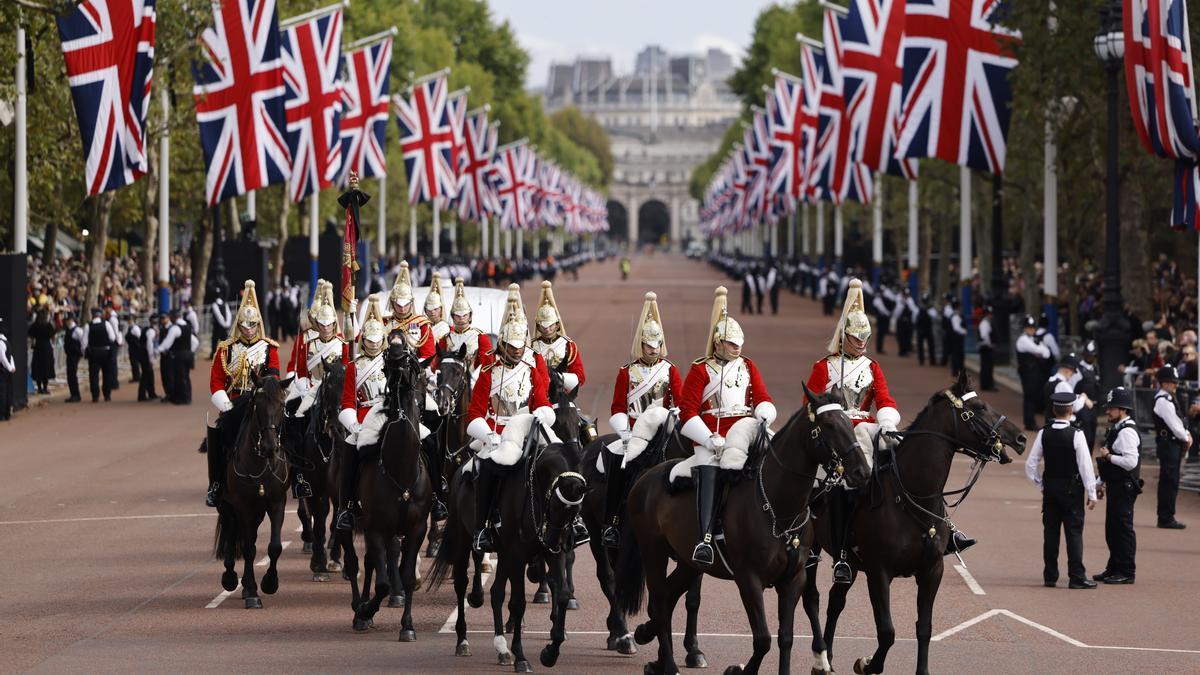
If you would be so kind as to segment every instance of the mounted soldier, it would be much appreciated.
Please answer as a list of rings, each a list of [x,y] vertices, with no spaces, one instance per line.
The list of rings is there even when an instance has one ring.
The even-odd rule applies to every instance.
[[[430,289],[425,299],[423,309],[424,314],[429,323],[435,344],[439,343],[450,331],[450,325],[444,320],[444,305],[441,290],[442,289],[440,273],[434,272],[431,278]]]
[[[207,454],[210,485],[206,497],[206,505],[215,508],[218,503],[221,477],[225,469],[225,450],[233,445],[246,412],[246,407],[250,397],[243,395],[252,391],[260,378],[267,376],[279,377],[280,371],[278,343],[266,337],[253,280],[247,280],[235,319],[234,335],[218,344],[210,372],[210,385],[211,401],[219,414],[214,426],[207,428]]]
[[[580,387],[587,381],[580,352],[576,342],[566,335],[563,323],[553,295],[551,281],[542,281],[541,294],[535,320],[537,335],[531,346],[533,350],[545,360],[547,368],[562,372],[564,390],[574,401]]]
[[[499,481],[521,460],[524,439],[503,438],[506,426],[514,416],[532,412],[548,434],[555,420],[554,412],[547,399],[549,378],[545,360],[529,347],[527,322],[516,284],[510,284],[505,319],[500,331],[495,362],[483,368],[474,386],[468,413],[467,432],[474,440],[472,447],[476,452],[476,530],[473,534],[472,545],[476,551],[494,551],[495,534],[491,517]]]
[[[466,346],[466,361],[472,373],[472,383],[478,376],[479,369],[488,366],[496,359],[490,338],[487,334],[472,325],[473,309],[466,297],[463,277],[455,278],[455,295],[450,309],[451,317],[451,329],[438,341],[441,352],[457,352],[461,347]]]
[[[424,315],[414,312],[414,295],[407,261],[401,261],[400,269],[390,295],[391,314],[384,317],[385,333],[389,334],[393,331],[402,331],[409,346],[421,360],[432,357],[436,352],[436,343],[429,320]]]
[[[306,344],[318,336],[316,315],[323,302],[323,293],[327,282],[322,279],[318,279],[316,288],[313,294],[312,302],[307,313],[307,327],[296,335],[287,367],[286,375],[290,377],[297,374],[300,368],[300,358]],[[292,391],[296,391],[295,386]]]
[[[311,326],[315,328],[315,336],[299,344],[299,351],[292,355],[297,368],[292,388],[293,395],[290,399],[298,401],[288,406],[294,417],[303,417],[315,402],[319,386],[324,378],[326,366],[339,361],[344,364],[349,364],[349,344],[345,339],[340,328],[334,303],[332,282],[319,281],[317,294],[309,314]],[[296,499],[313,496],[312,488],[296,466],[293,489]]]
[[[719,472],[739,473],[743,468],[760,422],[769,426],[775,420],[777,412],[755,363],[742,355],[744,334],[738,322],[728,315],[726,287],[716,289],[705,356],[693,362],[684,382],[679,404],[682,435],[695,443],[693,456],[677,464],[669,474],[672,481],[691,474],[695,483],[699,539],[693,551],[692,560],[702,566],[712,565],[714,559],[713,532]]]
[[[629,443],[633,436],[633,428],[644,412],[654,408],[676,408],[682,397],[682,379],[675,365],[667,360],[667,345],[655,293],[647,291],[631,350],[632,361],[619,369],[615,383],[610,411],[610,425],[620,438],[618,442],[606,447],[603,453],[607,487],[602,544],[615,549],[620,546],[620,508],[624,495],[630,486],[626,485],[625,468],[635,457],[629,453]]]

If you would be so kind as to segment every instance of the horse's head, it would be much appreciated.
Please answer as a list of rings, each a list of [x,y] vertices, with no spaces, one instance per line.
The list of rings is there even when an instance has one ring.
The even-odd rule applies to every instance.
[[[386,398],[388,410],[393,414],[398,414],[402,411],[413,419],[417,419],[424,399],[425,385],[425,368],[432,359],[423,363],[398,330],[393,332],[384,356],[384,370],[387,381]]]
[[[281,450],[281,430],[285,414],[285,403],[286,391],[293,378],[281,381],[275,376],[264,376],[258,380],[253,390],[249,414],[255,430],[254,446],[256,454],[262,457],[272,457]]]
[[[840,468],[848,486],[854,488],[864,485],[869,478],[870,472],[864,452],[855,437],[852,423],[845,412],[840,388],[836,387],[827,393],[815,394],[803,385],[807,403],[806,413],[811,423],[811,437],[816,446],[815,460],[835,471]]]
[[[969,377],[964,369],[951,388],[941,393],[957,417],[954,427],[956,440],[960,441],[962,450],[972,458],[987,461],[996,461],[1002,465],[1013,461],[1004,448],[1011,448],[1019,454],[1024,452],[1027,440],[1024,432],[1004,415],[995,410],[974,391]]]
[[[341,400],[346,368],[340,359],[330,363],[326,363],[324,367],[324,374],[318,395],[319,409],[326,412],[331,412],[335,417],[341,406]]]
[[[575,469],[562,443],[547,445],[537,457],[533,470],[534,482],[532,498],[538,538],[547,549],[554,553],[572,546],[573,523],[581,508],[582,502],[587,493],[587,479]]]
[[[437,374],[436,390],[434,396],[439,415],[445,416],[457,413],[465,413],[465,410],[457,410],[458,403],[464,392],[470,385],[470,374],[466,360],[466,346],[464,343],[457,351],[443,352],[439,349],[438,357],[439,367]]]

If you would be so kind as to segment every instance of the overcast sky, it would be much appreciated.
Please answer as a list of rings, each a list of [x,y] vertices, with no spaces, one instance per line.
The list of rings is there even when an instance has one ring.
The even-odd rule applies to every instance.
[[[738,62],[750,42],[755,18],[763,7],[773,3],[762,0],[550,0],[491,0],[490,5],[496,19],[510,21],[521,44],[530,53],[531,61],[526,80],[528,87],[544,87],[551,62],[570,61],[581,55],[610,55],[617,73],[631,72],[636,53],[648,44],[659,44],[671,54],[699,52],[710,47],[720,47],[730,52]]]

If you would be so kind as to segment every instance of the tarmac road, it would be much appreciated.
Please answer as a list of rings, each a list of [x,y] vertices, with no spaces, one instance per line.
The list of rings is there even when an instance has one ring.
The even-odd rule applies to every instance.
[[[473,657],[455,658],[453,632],[441,632],[453,610],[452,588],[418,592],[414,610],[418,642],[398,644],[399,610],[381,610],[374,632],[354,634],[346,582],[313,583],[293,516],[288,516],[279,593],[263,597],[264,611],[244,611],[239,597],[221,598],[220,563],[211,556],[215,511],[203,507],[204,458],[196,453],[208,406],[206,361],[193,374],[196,402],[191,408],[135,402],[135,386],[124,385],[109,404],[48,405],[20,414],[0,428],[0,536],[4,574],[0,594],[0,672],[265,671],[504,672],[495,662],[489,609],[468,610]],[[1196,573],[1200,566],[1200,497],[1181,493],[1179,518],[1192,526],[1181,532],[1154,529],[1154,462],[1142,468],[1148,486],[1136,509],[1139,545],[1137,585],[1081,591],[1042,588],[1040,498],[1017,463],[990,468],[953,520],[979,541],[961,574],[949,558],[935,610],[931,668],[938,672],[1200,672]],[[569,334],[579,342],[589,375],[578,403],[604,421],[617,367],[628,360],[632,332],[645,290],[658,291],[672,360],[682,367],[703,352],[713,288],[724,281],[712,268],[678,257],[635,257],[631,280],[621,283],[616,263],[582,269],[579,282],[560,280],[555,289]],[[800,404],[802,382],[834,327],[816,303],[784,293],[779,316],[739,317],[748,335],[746,353],[758,362],[784,419]],[[581,609],[568,615],[569,638],[556,670],[568,673],[638,672],[654,654],[653,645],[631,658],[604,651],[606,609],[586,547],[581,549],[574,571]],[[746,661],[751,651],[748,626],[734,584],[706,579],[700,624],[701,643],[713,670]],[[913,359],[897,359],[892,341],[882,362],[906,423],[949,378],[944,368],[918,368]],[[842,672],[875,648],[875,631],[864,583],[853,588],[840,625],[834,665]],[[909,671],[915,666],[915,583],[904,578],[893,583],[892,608],[898,639],[887,661],[891,671]],[[1084,553],[1089,573],[1100,572],[1106,559],[1102,506],[1088,514]],[[526,652],[534,666],[550,624],[547,605],[528,606]],[[808,628],[800,616],[793,668],[803,673],[810,664]],[[1011,417],[1019,419],[1019,398],[1003,391],[985,397]],[[969,463],[958,460],[949,486],[962,485]],[[523,289],[528,309],[537,303],[536,283]],[[738,309],[741,285],[730,285],[732,310]],[[778,668],[774,643],[763,671]],[[821,586],[828,588],[828,565],[821,566]],[[674,626],[681,632],[684,611],[679,607]],[[682,666],[681,637],[675,651]]]

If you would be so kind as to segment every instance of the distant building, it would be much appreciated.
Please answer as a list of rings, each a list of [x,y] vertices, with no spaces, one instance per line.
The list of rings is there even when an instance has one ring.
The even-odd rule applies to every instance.
[[[668,58],[666,51],[660,45],[650,45],[645,48],[637,55],[635,63],[634,73],[642,75],[650,74],[652,72],[661,72],[665,69]]]

